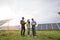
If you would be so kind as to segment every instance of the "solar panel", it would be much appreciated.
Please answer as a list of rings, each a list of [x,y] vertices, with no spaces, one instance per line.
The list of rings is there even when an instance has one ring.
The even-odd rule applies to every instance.
[[[42,30],[46,30],[46,24],[41,24],[42,26]]]
[[[57,23],[57,25],[59,28],[60,30],[60,23]]]
[[[40,30],[41,30],[41,24],[38,24],[38,25],[37,29]]]
[[[57,23],[59,27],[60,27],[60,23]]]
[[[7,26],[3,27],[5,26],[1,27],[0,26],[0,30],[7,30]]]
[[[37,28],[37,30],[60,30],[60,23],[50,23],[46,24],[39,24]]]
[[[60,23],[48,23],[46,24],[37,24],[39,25],[35,28],[38,30],[60,30]],[[8,26],[4,27],[0,27],[0,30],[8,30],[7,27]],[[19,27],[17,27],[13,30],[20,30]],[[31,29],[32,31],[32,28]]]
[[[46,24],[47,26],[47,30],[52,30],[52,28],[51,24]]]
[[[54,30],[58,30],[59,29],[56,23],[52,23],[53,29]]]

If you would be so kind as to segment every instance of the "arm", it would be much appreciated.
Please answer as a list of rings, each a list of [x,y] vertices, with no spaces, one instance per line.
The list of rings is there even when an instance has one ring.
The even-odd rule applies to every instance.
[[[35,20],[35,25],[37,25],[36,21]]]
[[[24,23],[21,19],[20,24],[24,24]]]
[[[20,20],[20,24],[23,24],[21,22]]]

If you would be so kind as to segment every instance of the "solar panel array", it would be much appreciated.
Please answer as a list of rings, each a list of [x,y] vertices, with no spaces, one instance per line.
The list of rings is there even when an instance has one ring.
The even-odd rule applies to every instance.
[[[38,24],[37,29],[38,30],[60,30],[60,23],[50,23],[46,24]]]
[[[37,28],[35,29],[40,30],[60,30],[60,23],[48,23],[46,24],[38,24]],[[9,26],[9,30],[20,30],[20,26],[13,26],[12,28],[10,27]],[[0,26],[0,30],[8,30],[8,26]],[[32,28],[31,29],[32,31]]]

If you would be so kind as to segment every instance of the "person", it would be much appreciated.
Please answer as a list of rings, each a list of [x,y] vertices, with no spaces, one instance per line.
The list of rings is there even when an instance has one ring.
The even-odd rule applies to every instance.
[[[36,20],[35,22],[33,18],[32,19],[32,23],[31,21],[32,29],[32,33],[35,38],[36,36],[36,32],[35,28],[36,24]]]
[[[27,32],[29,38],[30,35],[30,20],[28,19],[26,24],[27,28]]]
[[[23,16],[21,22],[20,20],[21,28],[21,36],[25,36],[25,24],[26,24],[24,20],[24,18]]]

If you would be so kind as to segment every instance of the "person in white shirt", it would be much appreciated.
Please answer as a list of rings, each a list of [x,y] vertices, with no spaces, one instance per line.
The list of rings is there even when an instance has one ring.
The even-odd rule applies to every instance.
[[[32,32],[33,36],[36,36],[36,32],[35,28],[36,24],[36,20],[35,22],[33,18],[31,20],[33,21],[31,22],[32,28]]]

